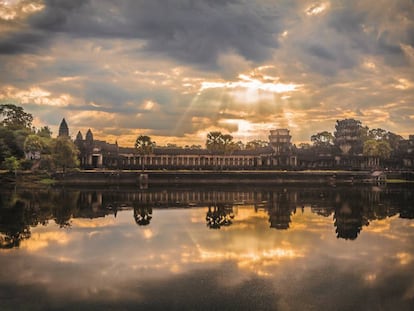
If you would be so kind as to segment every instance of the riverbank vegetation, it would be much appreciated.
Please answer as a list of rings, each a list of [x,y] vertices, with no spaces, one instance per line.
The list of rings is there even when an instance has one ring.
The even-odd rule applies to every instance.
[[[232,168],[226,166],[224,158],[236,154],[243,155],[253,151],[262,156],[266,154],[270,164],[272,157],[283,156],[297,159],[296,163],[306,163],[283,167],[277,164],[271,164],[259,168],[255,167],[241,167],[245,169],[277,170],[281,169],[304,170],[311,169],[315,170],[328,168],[333,172],[337,169],[376,169],[380,170],[395,167],[412,170],[414,149],[414,134],[407,140],[399,135],[380,128],[370,129],[357,120],[351,119],[337,120],[334,133],[323,131],[310,136],[311,143],[302,143],[297,146],[291,143],[289,131],[282,141],[268,142],[255,139],[245,143],[241,141],[235,141],[230,134],[214,131],[207,134],[205,144],[205,150],[206,154],[222,157],[220,166],[213,166],[213,170],[227,170]],[[66,173],[68,171],[78,170],[80,154],[78,147],[69,135],[66,123],[66,135],[59,135],[55,139],[51,130],[47,125],[37,129],[33,125],[33,116],[21,107],[9,103],[0,105],[0,170],[4,170],[3,176],[6,180],[16,178],[19,174],[26,177],[28,173],[40,175],[40,179],[50,180],[44,183],[51,183],[51,174],[58,172]],[[149,136],[139,135],[131,152],[141,158],[141,170],[154,169],[153,167],[144,167],[145,158],[152,156],[155,149],[159,150],[164,148],[180,154],[182,149],[185,155],[187,149],[202,149],[201,145],[180,147],[175,145],[159,146]],[[360,159],[364,157],[374,164],[370,166],[348,167],[338,165],[340,156],[349,159]],[[330,165],[321,166],[315,165],[319,160]],[[102,169],[110,168],[101,163],[96,166]],[[170,166],[162,169],[175,170],[180,167]],[[201,166],[192,169],[202,170]],[[123,167],[116,166],[115,170]],[[91,150],[95,150],[91,143]],[[88,156],[92,155],[89,150]]]
[[[45,126],[38,129],[32,126],[33,116],[29,113],[25,112],[22,107],[11,104],[1,104],[0,109],[0,168],[16,176],[19,171],[42,172],[53,172],[57,170],[65,171],[68,169],[78,167],[78,151],[76,147],[69,137],[63,137],[53,138],[52,133],[49,127]]]

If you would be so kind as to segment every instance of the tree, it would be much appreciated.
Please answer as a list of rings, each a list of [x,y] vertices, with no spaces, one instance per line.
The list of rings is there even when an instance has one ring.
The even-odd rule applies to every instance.
[[[311,136],[311,141],[313,142],[313,146],[312,151],[315,152],[320,155],[323,154],[332,154],[333,150],[334,142],[334,137],[331,133],[327,131],[323,131]]]
[[[383,129],[379,128],[375,128],[377,129],[372,129],[368,131],[368,137],[369,139],[373,139],[379,141],[377,140],[382,140],[386,137],[387,131]]]
[[[381,141],[379,142],[377,147],[378,151],[378,156],[383,159],[387,159],[390,157],[392,149],[391,150],[390,144],[386,141]]]
[[[2,163],[5,159],[6,158],[11,156],[11,151],[8,145],[0,135],[0,163]]]
[[[53,141],[52,154],[52,158],[56,167],[57,168],[61,167],[65,174],[67,168],[74,168],[79,166],[79,162],[78,157],[79,152],[76,146],[68,137],[63,136],[57,138]]]
[[[363,154],[366,156],[377,156],[377,141],[374,139],[370,139],[366,141],[365,140],[363,147]]]
[[[328,146],[332,146],[334,143],[334,137],[331,132],[323,131],[311,136],[311,140],[316,147],[324,146],[324,147]]]
[[[238,148],[236,144],[233,141],[233,136],[229,134],[223,134],[222,137],[223,145],[222,149],[223,149],[224,154],[230,154]]]
[[[20,165],[19,161],[13,156],[6,158],[4,162],[4,166],[8,171],[12,173],[14,172],[15,175],[17,175],[17,170],[19,169]]]
[[[24,142],[27,136],[32,132],[31,125],[33,118],[31,114],[24,112],[23,108],[10,104],[0,104],[0,162],[6,158],[12,156],[18,159],[24,158]]]
[[[194,144],[190,146],[190,149],[197,150],[201,150],[202,148],[202,146],[200,145],[196,145]]]
[[[390,144],[386,141],[380,140],[370,139],[366,141],[365,140],[363,147],[363,153],[365,156],[378,157],[382,159],[386,159],[390,157],[392,149],[391,150]]]
[[[218,131],[208,132],[207,137],[206,144],[206,148],[213,153],[218,154],[231,154],[234,150],[238,150],[240,145],[239,143],[235,143],[233,140],[233,136],[229,134],[222,134],[222,133]]]
[[[372,129],[368,131],[368,139],[373,139],[377,141],[387,142],[391,150],[391,152],[398,149],[400,143],[403,139],[403,137],[401,136],[386,130],[379,128],[375,128],[377,129]],[[382,147],[384,150],[388,149],[387,145]],[[388,152],[384,151],[386,155],[386,153]]]
[[[386,140],[389,144],[392,150],[397,150],[399,147],[400,143],[403,139],[403,137],[397,134],[388,131],[385,136],[385,142]]]
[[[45,146],[44,142],[41,137],[37,136],[39,135],[31,134],[26,137],[24,144],[24,150],[26,154],[31,153],[32,155],[36,153],[37,152],[40,154],[43,150]]]
[[[33,120],[33,116],[29,113],[24,112],[24,108],[16,106],[12,104],[2,104],[0,107],[0,113],[2,120],[0,121],[0,125],[12,130],[25,129],[31,129],[31,125]]]
[[[37,131],[37,135],[44,138],[51,138],[52,133],[51,129],[47,126],[45,126],[41,128]]]
[[[268,141],[258,140],[253,140],[246,143],[246,150],[257,150],[257,149],[266,147],[270,144],[269,143]]]
[[[144,171],[144,160],[146,156],[146,155],[151,154],[155,145],[155,144],[151,139],[149,136],[143,135],[139,135],[141,136],[138,136],[135,142],[135,148],[138,153],[143,157],[142,161],[142,171]]]
[[[212,131],[214,132],[209,132],[207,135],[206,146],[207,150],[208,150],[214,153],[222,153],[224,150],[223,146],[224,146],[223,134],[221,132],[217,131]]]
[[[302,150],[307,150],[311,148],[310,144],[308,143],[300,143],[299,145],[299,149]]]

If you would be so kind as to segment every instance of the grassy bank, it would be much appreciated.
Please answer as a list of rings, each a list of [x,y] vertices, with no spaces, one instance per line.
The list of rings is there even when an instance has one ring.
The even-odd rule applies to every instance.
[[[50,174],[46,172],[36,172],[34,173],[30,171],[21,171],[16,174],[4,170],[0,172],[0,180],[1,184],[18,184],[18,185],[31,187],[36,186],[48,186],[56,184],[56,180],[52,178]]]

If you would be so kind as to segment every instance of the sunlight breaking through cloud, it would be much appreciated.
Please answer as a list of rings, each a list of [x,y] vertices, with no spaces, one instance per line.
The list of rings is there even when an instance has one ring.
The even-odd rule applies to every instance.
[[[207,81],[201,83],[200,92],[209,89],[219,88],[230,89],[243,88],[249,90],[263,91],[267,92],[276,93],[283,93],[295,91],[300,85],[295,84],[291,83],[283,83],[277,82],[276,78],[272,78],[276,81],[270,82],[265,82],[258,79],[245,74],[241,74],[238,76],[239,80],[237,81],[233,81],[229,82],[221,81],[217,82]],[[266,79],[271,78],[269,77],[265,77]]]

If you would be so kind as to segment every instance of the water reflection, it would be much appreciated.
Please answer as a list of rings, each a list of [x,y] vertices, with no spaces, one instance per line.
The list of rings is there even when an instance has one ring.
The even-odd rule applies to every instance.
[[[8,249],[0,250],[0,309],[11,310],[92,310],[171,310],[411,310],[414,303],[414,247],[413,196],[412,188],[401,186],[376,188],[368,187],[291,187],[215,188],[97,189],[83,190],[75,189],[0,189],[0,230],[1,246]]]
[[[218,203],[213,203],[208,206],[208,210],[206,214],[206,218],[207,226],[212,229],[219,229],[223,226],[230,226],[234,217],[233,207],[232,204]]]
[[[386,188],[370,187],[355,188],[351,187],[335,188],[310,187],[305,189],[291,187],[287,188],[273,187],[273,188],[245,189],[197,189],[193,190],[179,189],[170,189],[128,190],[123,189],[109,190],[94,190],[54,189],[40,190],[18,189],[2,190],[1,195],[0,222],[1,248],[19,247],[20,241],[31,238],[31,227],[48,224],[51,219],[61,228],[70,228],[72,219],[104,217],[110,215],[116,217],[118,212],[124,210],[133,210],[133,219],[138,226],[149,226],[153,218],[153,209],[178,208],[206,208],[205,220],[208,227],[212,229],[218,229],[232,225],[236,219],[234,208],[240,206],[253,206],[255,213],[266,213],[268,217],[269,227],[278,230],[288,230],[292,224],[292,217],[298,210],[303,213],[305,208],[310,208],[311,212],[322,217],[332,217],[337,238],[355,240],[364,228],[374,221],[397,215],[402,218],[414,219],[413,190],[408,187],[390,187]]]
[[[144,226],[149,225],[152,218],[152,208],[150,207],[141,207],[135,206],[133,210],[134,219],[137,225],[142,226]]]

